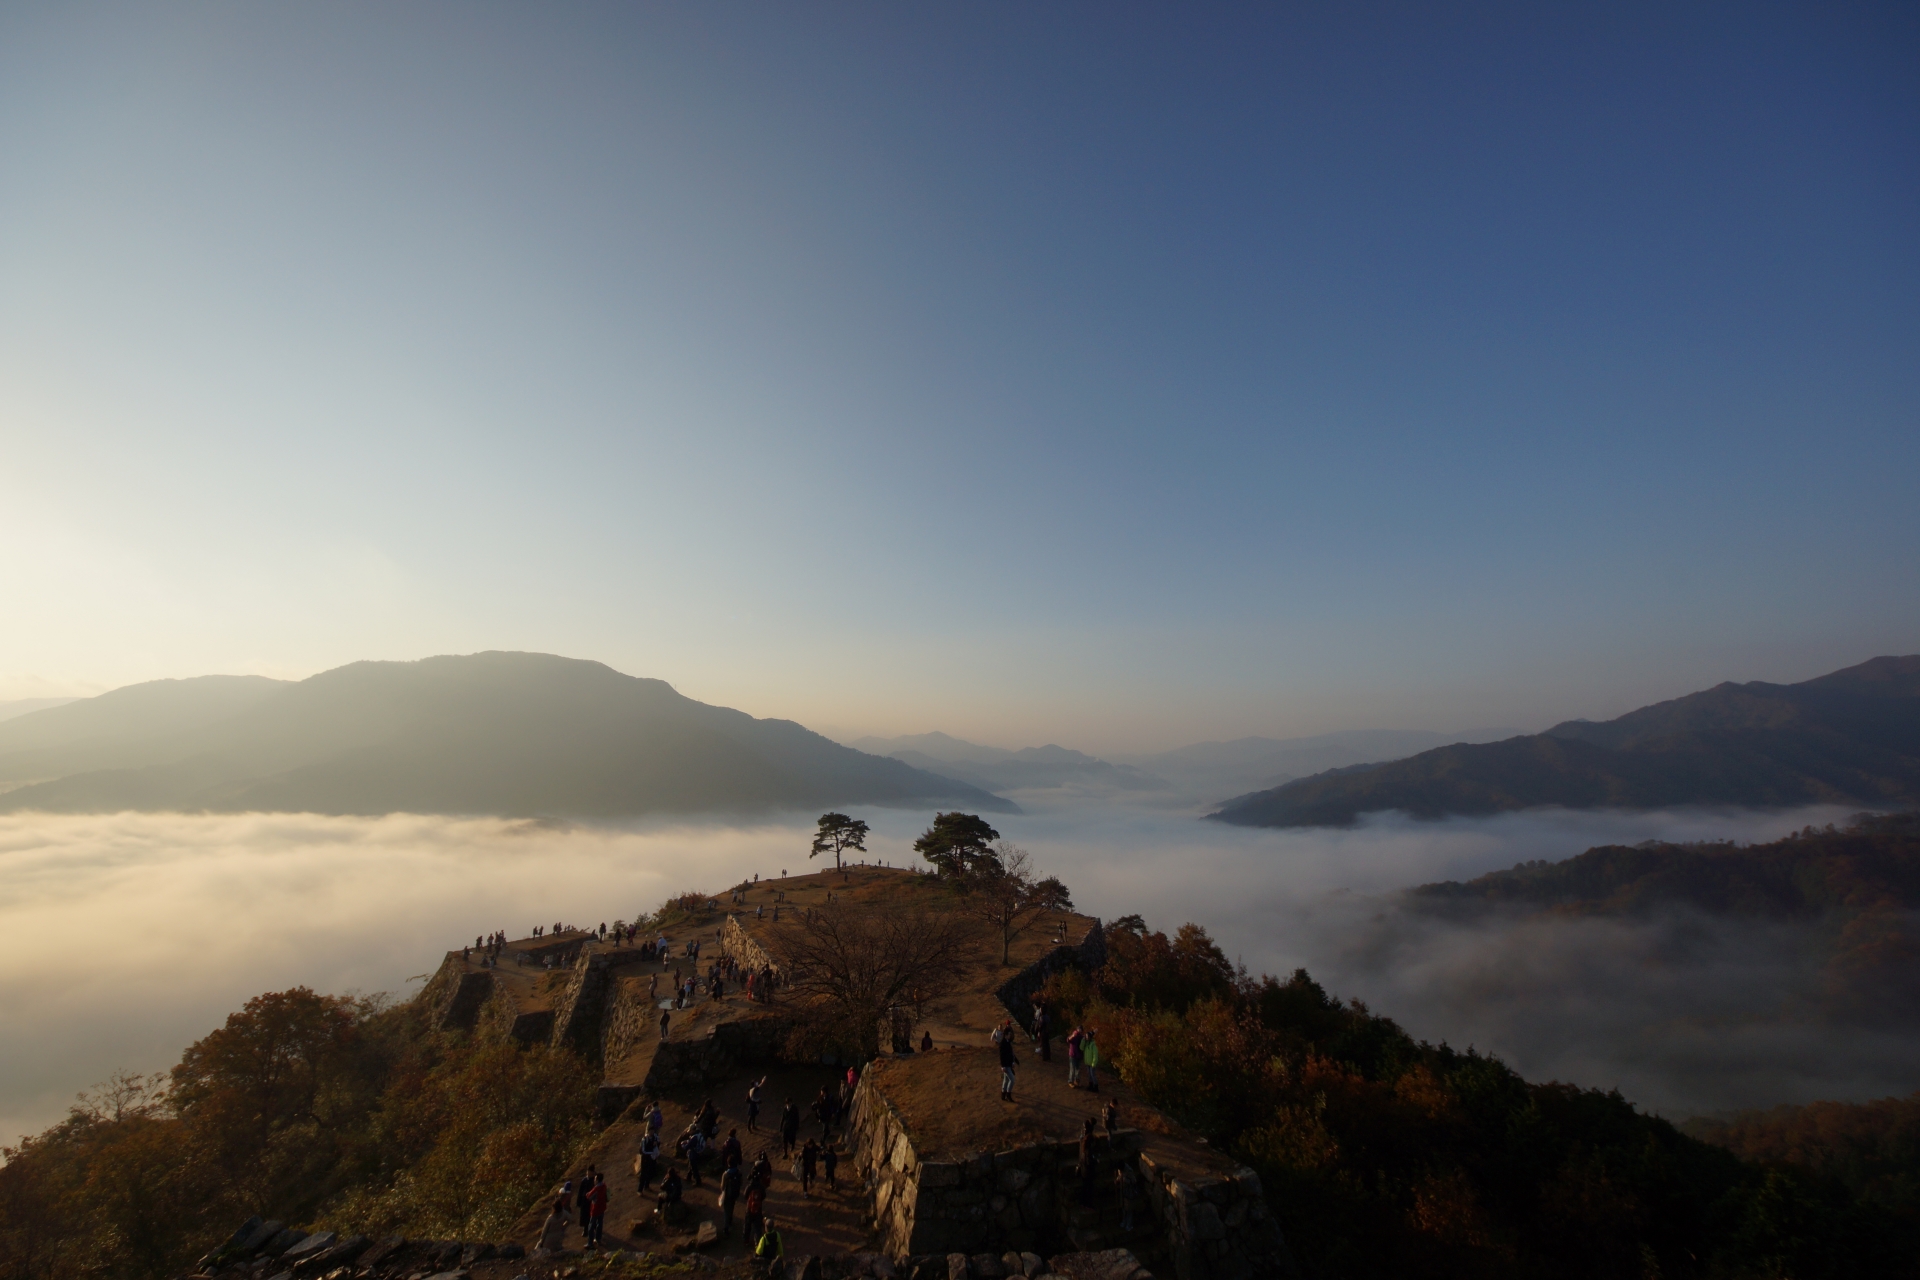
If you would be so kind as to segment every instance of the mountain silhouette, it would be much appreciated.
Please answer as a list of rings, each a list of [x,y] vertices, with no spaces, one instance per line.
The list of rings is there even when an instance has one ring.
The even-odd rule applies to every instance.
[[[409,662],[358,662],[293,683],[252,677],[213,677],[135,685],[0,724],[0,811],[293,811],[338,814],[409,812],[608,818],[657,813],[880,805],[947,804],[1003,813],[1015,807],[984,789],[842,746],[787,720],[760,719],[683,697],[663,681],[630,677],[599,663],[531,653],[493,652]]]
[[[1209,817],[1238,825],[1284,827],[1351,825],[1362,813],[1396,810],[1421,818],[1491,814],[1534,807],[1646,809],[1682,805],[1787,807],[1824,802],[1896,807],[1920,802],[1920,656],[1882,657],[1798,684],[1728,683],[1603,722],[1569,721],[1539,734],[1479,745],[1449,745],[1389,763],[1329,771],[1233,799]]]

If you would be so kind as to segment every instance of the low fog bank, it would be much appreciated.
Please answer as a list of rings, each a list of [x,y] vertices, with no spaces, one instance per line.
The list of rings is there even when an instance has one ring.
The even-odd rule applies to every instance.
[[[1231,828],[1153,809],[1063,804],[993,821],[1071,886],[1082,909],[1107,917],[1138,911],[1157,929],[1199,920],[1255,972],[1306,967],[1342,996],[1359,996],[1421,1036],[1496,1052],[1529,1076],[1620,1088],[1639,1103],[1676,1114],[1787,1101],[1911,1091],[1920,1054],[1907,1028],[1826,1027],[1810,1011],[1793,935],[1705,920],[1542,922],[1494,916],[1470,925],[1406,911],[1395,889],[1650,838],[1762,840],[1846,816],[1838,809],[1790,813],[1532,814],[1440,823],[1383,820],[1348,830],[1278,832]],[[805,870],[813,814],[753,825],[711,823],[612,828],[402,815],[372,819],[285,815],[18,815],[0,816],[0,964],[12,980],[0,992],[10,1051],[0,1063],[0,1142],[58,1120],[74,1093],[118,1068],[159,1071],[252,994],[302,983],[321,990],[412,993],[446,950],[490,929],[629,918],[685,887],[714,891],[744,875]],[[930,812],[861,811],[874,825],[870,856],[905,865]]]
[[[40,1129],[62,1116],[74,1093],[119,1068],[148,1072],[172,1066],[183,1049],[256,993],[304,984],[323,991],[413,993],[446,951],[496,927],[521,937],[536,923],[584,923],[632,917],[685,888],[718,888],[742,875],[806,861],[791,827],[611,829],[403,815],[369,819],[290,815],[20,815],[0,816],[0,972],[0,1025],[7,1028],[8,1051],[0,1061],[0,1142]]]
[[[1246,831],[1117,809],[1044,811],[1025,816],[1015,834],[1065,877],[1083,908],[1108,917],[1137,910],[1157,929],[1198,920],[1253,971],[1283,974],[1302,966],[1338,995],[1361,998],[1420,1037],[1496,1053],[1529,1078],[1619,1089],[1642,1107],[1675,1117],[1787,1102],[1881,1097],[1920,1088],[1920,1029],[1908,991],[1852,1009],[1824,984],[1818,927],[1731,920],[1678,911],[1640,920],[1549,918],[1493,911],[1439,915],[1398,892],[1414,884],[1475,876],[1532,859],[1561,860],[1597,845],[1659,840],[1769,841],[1807,824],[1844,823],[1851,809],[1819,807],[1778,813],[1685,810],[1645,813],[1545,811],[1433,823],[1388,816],[1348,830]]]

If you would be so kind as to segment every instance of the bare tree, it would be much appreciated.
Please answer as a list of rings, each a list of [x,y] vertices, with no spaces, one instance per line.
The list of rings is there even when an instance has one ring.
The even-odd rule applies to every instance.
[[[797,911],[770,934],[771,947],[782,966],[782,981],[790,996],[812,1003],[832,1034],[866,1057],[877,1051],[881,1022],[895,1006],[937,998],[955,988],[971,969],[978,940],[978,926],[965,914],[931,909],[927,903],[888,908],[841,900]]]
[[[997,843],[989,855],[976,860],[971,869],[955,880],[962,910],[990,927],[1002,941],[1002,965],[1010,963],[1011,944],[1049,912],[1073,910],[1070,895],[1063,883],[1054,877],[1038,878],[1030,853],[1004,840]]]

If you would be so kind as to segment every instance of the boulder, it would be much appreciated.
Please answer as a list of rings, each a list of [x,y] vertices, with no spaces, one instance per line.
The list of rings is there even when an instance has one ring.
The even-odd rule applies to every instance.
[[[275,1220],[261,1222],[256,1218],[250,1220],[260,1223],[255,1229],[235,1247],[236,1252],[243,1254],[252,1254],[264,1246],[270,1240],[285,1228],[285,1223]]]
[[[345,1265],[354,1261],[373,1244],[372,1239],[363,1235],[356,1235],[340,1241],[328,1247],[310,1253],[298,1260],[292,1268],[296,1276],[320,1274],[334,1267]]]
[[[1031,1252],[1022,1252],[1019,1256],[1021,1264],[1021,1273],[1029,1280],[1042,1274],[1045,1270],[1045,1263],[1039,1255]]]
[[[397,1235],[382,1238],[360,1256],[359,1263],[362,1268],[376,1268],[399,1253],[407,1243],[406,1237]]]
[[[947,1274],[947,1280],[969,1280],[969,1260],[966,1254],[960,1253],[951,1253],[946,1256]]]
[[[334,1232],[318,1232],[306,1236],[286,1250],[281,1256],[283,1262],[292,1264],[334,1245],[339,1237]]]
[[[463,1245],[460,1255],[460,1266],[469,1267],[478,1262],[492,1257],[496,1254],[493,1244],[481,1242],[471,1242]]]
[[[239,1249],[242,1243],[262,1225],[262,1220],[258,1215],[248,1217],[225,1242],[206,1256],[203,1262],[210,1262]]]
[[[262,1252],[271,1257],[278,1257],[305,1238],[306,1233],[296,1228],[287,1228],[278,1232],[263,1245]]]
[[[1001,1280],[1007,1274],[1000,1258],[987,1252],[971,1256],[970,1263],[976,1280]]]
[[[1151,1274],[1128,1249],[1112,1249],[1095,1252],[1081,1252],[1054,1256],[1049,1265],[1052,1272],[1070,1277],[1074,1280],[1152,1280]]]
[[[516,1260],[524,1257],[526,1252],[523,1246],[516,1244],[507,1244],[499,1248],[495,1256],[502,1260]]]
[[[693,1244],[694,1249],[701,1249],[708,1248],[718,1243],[719,1239],[719,1233],[717,1225],[711,1220],[702,1219],[697,1228]]]

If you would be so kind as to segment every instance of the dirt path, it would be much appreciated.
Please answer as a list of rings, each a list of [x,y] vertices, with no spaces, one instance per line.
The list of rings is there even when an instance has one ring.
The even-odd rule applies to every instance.
[[[757,1133],[747,1130],[745,1092],[754,1077],[744,1075],[715,1086],[712,1092],[680,1094],[662,1098],[664,1146],[683,1131],[709,1095],[720,1113],[719,1140],[737,1129],[748,1165],[766,1150],[775,1171],[765,1211],[780,1223],[787,1254],[855,1252],[872,1246],[862,1217],[863,1201],[837,1130],[835,1136],[843,1157],[839,1188],[826,1188],[823,1175],[817,1178],[811,1195],[804,1193],[782,1151],[777,1129],[784,1101],[790,1096],[802,1112],[800,1140],[820,1137],[820,1127],[808,1109],[820,1089],[841,1079],[843,1070],[829,1067],[798,1067],[769,1071]],[[625,1120],[610,1127],[566,1175],[576,1181],[591,1166],[608,1176],[609,1200],[604,1246],[660,1252],[672,1242],[652,1234],[632,1235],[629,1227],[653,1213],[658,1180],[644,1200],[638,1193],[634,1167],[645,1127]],[[684,1198],[696,1221],[703,1217],[719,1225],[718,1170],[710,1157],[702,1186],[687,1185]],[[742,1208],[737,1208],[733,1237],[707,1253],[717,1257],[743,1257]],[[542,1211],[523,1216],[511,1238],[530,1247],[539,1234]],[[568,1230],[567,1247],[581,1248],[582,1238],[576,1225]],[[678,1157],[669,1163],[687,1179],[687,1162]]]

